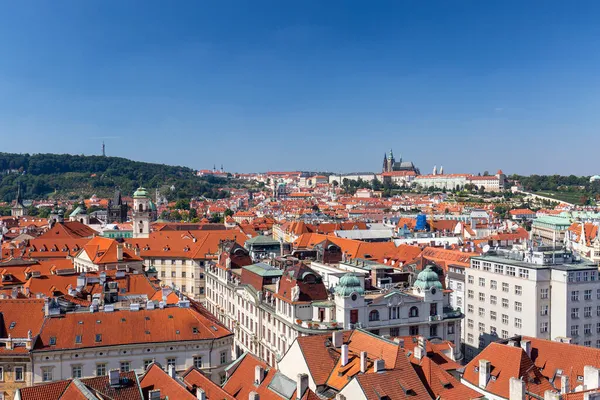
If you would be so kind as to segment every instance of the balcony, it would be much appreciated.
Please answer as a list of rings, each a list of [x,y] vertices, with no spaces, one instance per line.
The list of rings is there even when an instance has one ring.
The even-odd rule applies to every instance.
[[[337,323],[339,322],[334,321],[328,322],[312,321],[308,321],[296,319],[295,321],[295,325],[308,330],[315,330],[319,331],[334,330],[340,329],[343,327]]]

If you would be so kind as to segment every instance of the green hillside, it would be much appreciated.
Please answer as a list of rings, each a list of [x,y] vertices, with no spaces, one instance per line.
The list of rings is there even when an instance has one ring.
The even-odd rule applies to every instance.
[[[0,201],[11,201],[15,198],[18,185],[20,183],[24,199],[42,199],[51,198],[72,199],[87,198],[94,194],[101,197],[111,197],[116,187],[120,188],[124,194],[131,194],[139,185],[149,189],[160,188],[162,193],[170,199],[204,196],[209,198],[226,197],[228,192],[217,190],[230,183],[228,179],[213,177],[198,177],[191,168],[141,162],[115,157],[70,155],[66,154],[20,154],[0,153]],[[169,190],[172,185],[174,190]]]

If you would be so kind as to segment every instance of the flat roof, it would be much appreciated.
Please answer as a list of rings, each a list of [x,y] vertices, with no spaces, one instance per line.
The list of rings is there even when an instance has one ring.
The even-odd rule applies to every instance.
[[[553,269],[566,271],[571,270],[575,271],[589,269],[598,270],[597,264],[590,262],[580,262],[560,264],[542,265],[520,261],[498,256],[490,255],[485,256],[475,256],[470,259],[477,260],[500,263],[524,268],[537,269]]]
[[[251,264],[253,265],[244,266],[243,268],[253,273],[263,277],[278,277],[283,275],[283,271],[279,269],[265,263]]]

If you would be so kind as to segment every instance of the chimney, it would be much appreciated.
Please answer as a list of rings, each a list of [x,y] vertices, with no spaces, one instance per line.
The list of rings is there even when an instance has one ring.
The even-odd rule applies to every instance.
[[[560,391],[561,394],[565,394],[569,393],[569,377],[566,375],[562,375],[560,379],[561,384]]]
[[[590,390],[599,388],[600,384],[600,370],[592,366],[584,366],[584,390]]]
[[[522,339],[520,343],[521,345],[521,347],[528,356],[529,357],[531,357],[531,341],[526,339]]]
[[[148,399],[151,400],[161,400],[161,393],[160,389],[156,389],[154,390],[150,390],[148,395]]]
[[[171,378],[175,379],[177,376],[175,366],[171,365],[168,365],[168,374]]]
[[[560,400],[561,396],[558,392],[550,390],[546,390],[544,394],[544,400]]]
[[[385,364],[384,360],[380,359],[376,359],[374,363],[374,371],[375,373],[382,372],[385,370]]]
[[[255,368],[255,377],[254,382],[256,385],[260,385],[262,382],[264,378],[264,370],[262,366],[258,365],[256,365]]]
[[[305,393],[308,388],[308,374],[304,373],[297,374],[296,400],[300,400]]]
[[[117,261],[122,261],[123,259],[123,245],[122,243],[118,243],[117,246]]]
[[[396,342],[400,348],[404,348],[404,339],[402,338],[394,338],[394,342]]]
[[[361,373],[366,373],[367,371],[367,362],[368,364],[367,352],[365,351],[361,351],[360,354],[360,369]]]
[[[343,332],[341,331],[334,331],[332,334],[332,344],[335,348],[339,348],[342,346],[343,342]]]
[[[346,366],[348,363],[349,354],[348,351],[348,346],[347,344],[343,344],[341,347],[341,366]]]
[[[120,373],[119,369],[111,369],[109,372],[109,383],[111,387],[115,387],[119,386],[120,382]]]
[[[511,377],[509,383],[509,400],[525,400],[525,382],[522,380],[517,378]]]
[[[248,399],[251,400],[259,400],[259,395],[258,393],[253,391],[254,392],[250,392],[249,395]]]
[[[483,360],[479,360],[479,387],[481,388],[485,388],[490,377],[491,363],[487,360],[481,359]]]
[[[140,249],[141,248],[137,247],[134,250],[134,254],[139,257],[140,255]]]
[[[198,387],[196,390],[196,399],[199,400],[206,400],[206,394],[204,390]]]

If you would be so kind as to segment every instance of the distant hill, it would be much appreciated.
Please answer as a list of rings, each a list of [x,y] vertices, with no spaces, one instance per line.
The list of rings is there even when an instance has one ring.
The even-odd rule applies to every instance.
[[[229,193],[217,190],[228,184],[228,179],[213,177],[198,177],[192,168],[134,161],[123,158],[113,157],[58,154],[22,154],[0,153],[0,201],[13,201],[16,195],[18,185],[20,181],[23,199],[42,199],[53,197],[64,199],[88,198],[94,194],[103,197],[111,197],[116,187],[120,188],[125,195],[131,195],[139,185],[151,189],[160,188],[162,193],[170,199],[204,196],[211,198],[226,197]],[[170,191],[171,185],[176,190]]]

